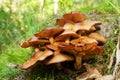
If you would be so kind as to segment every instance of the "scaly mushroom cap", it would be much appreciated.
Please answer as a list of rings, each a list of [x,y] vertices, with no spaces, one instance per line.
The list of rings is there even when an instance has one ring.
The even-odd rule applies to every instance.
[[[64,62],[69,61],[73,61],[74,59],[74,57],[66,54],[60,53],[59,49],[58,51],[57,49],[54,53],[54,55],[46,64],[46,65],[50,65],[51,64]]]
[[[41,38],[52,37],[59,34],[63,32],[65,30],[62,28],[49,28],[47,29],[42,31],[35,34],[35,36]]]
[[[70,41],[70,44],[76,46],[84,46],[86,44],[93,43],[95,43],[93,42],[98,43],[97,40],[93,39],[94,38],[89,38],[86,36],[81,36],[80,38],[76,39]]]
[[[51,50],[45,49],[45,51],[39,51],[39,50],[35,52],[31,59],[27,60],[22,66],[22,69],[28,69],[36,65],[38,61],[42,61],[46,59],[48,57],[54,54],[53,53]]]
[[[64,41],[69,38],[70,38],[74,39],[79,38],[79,35],[74,32],[70,30],[65,30],[63,33],[55,38],[55,41]]]
[[[97,25],[100,25],[102,23],[98,21],[84,21],[80,23],[76,23],[74,27],[74,31],[78,32],[83,30],[88,31],[91,29],[91,30],[95,30],[90,27],[93,27]]]
[[[24,42],[21,44],[19,45],[23,48],[26,48],[31,46],[35,46],[41,43],[49,43],[49,40],[43,39],[38,39],[38,37],[33,36],[32,38],[25,42]]]
[[[97,40],[104,43],[106,42],[106,39],[104,37],[97,33],[91,33],[87,36],[89,37]]]

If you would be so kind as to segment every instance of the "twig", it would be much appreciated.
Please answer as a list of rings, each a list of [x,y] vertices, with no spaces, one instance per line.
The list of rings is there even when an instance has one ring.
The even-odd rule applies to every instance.
[[[110,57],[110,62],[108,66],[108,69],[111,69],[114,61],[114,56],[116,51],[116,47],[113,51],[112,55]]]
[[[113,76],[116,80],[116,74],[117,74],[120,63],[120,42],[119,44],[120,38],[118,36],[118,42],[116,46],[116,62],[113,73]]]

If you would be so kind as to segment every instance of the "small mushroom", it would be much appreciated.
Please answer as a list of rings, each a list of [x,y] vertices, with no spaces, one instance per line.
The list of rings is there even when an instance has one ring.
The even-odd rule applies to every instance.
[[[85,16],[82,14],[78,12],[72,12],[70,13],[64,14],[62,19],[57,19],[56,22],[58,25],[63,26],[67,23],[71,23],[72,24],[84,21],[85,20]]]
[[[61,64],[60,63],[69,61],[73,61],[74,59],[74,57],[66,54],[61,53],[60,50],[56,50],[54,53],[53,57],[46,63],[46,65],[55,64],[57,64],[58,69],[62,69]]]
[[[35,46],[41,43],[49,43],[49,40],[43,39],[38,39],[38,37],[34,36],[32,38],[25,42],[24,42],[21,44],[19,45],[23,48],[26,48],[31,46]]]
[[[106,39],[102,36],[100,34],[93,32],[95,33],[91,33],[87,36],[90,38],[96,39],[98,41],[105,43],[106,41]]]
[[[74,32],[70,30],[65,30],[64,32],[55,38],[56,43],[58,41],[65,41],[68,45],[70,40],[70,39],[74,39],[79,38],[79,35]]]
[[[52,44],[54,41],[54,37],[59,34],[63,32],[65,30],[62,28],[49,28],[47,29],[42,31],[35,34],[36,37],[43,38],[49,38],[50,43]]]
[[[81,37],[75,40],[71,40],[70,43],[71,44],[73,45],[62,45],[64,46],[60,45],[59,48],[61,51],[69,53],[74,55],[75,57],[75,66],[74,64],[75,68],[76,69],[80,69],[82,64],[82,59],[84,59],[88,58],[93,55],[98,54],[98,52],[103,52],[98,50],[100,50],[98,46],[97,47],[98,42],[94,39],[86,37]],[[85,57],[88,56],[89,55],[89,57]],[[93,52],[95,53],[92,53]]]
[[[46,64],[48,65],[51,64],[64,62],[67,61],[72,61],[74,58],[72,56],[65,54],[62,53],[58,50],[57,49],[54,53],[53,59],[52,57]]]
[[[79,52],[75,50],[74,46],[68,45],[60,45],[59,47],[60,51],[69,53],[74,55],[75,57],[75,64],[74,65],[75,69],[80,69],[82,65],[82,55],[86,54],[81,52],[82,53],[77,53]]]
[[[46,49],[43,51],[38,50],[40,49],[35,49],[35,52],[31,59],[27,60],[22,66],[22,69],[29,69],[36,65],[38,61],[42,61],[46,59],[48,57],[54,54],[53,53],[51,50]]]

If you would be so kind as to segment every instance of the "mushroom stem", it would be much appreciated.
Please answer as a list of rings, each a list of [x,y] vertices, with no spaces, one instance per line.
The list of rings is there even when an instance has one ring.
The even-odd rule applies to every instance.
[[[81,68],[82,62],[82,56],[81,55],[77,55],[75,59],[76,59],[76,61],[74,65],[75,69],[77,69],[77,70]]]
[[[70,42],[70,38],[67,38],[65,41],[65,43],[69,44]]]
[[[51,44],[54,43],[54,38],[52,37],[50,37],[49,40]]]

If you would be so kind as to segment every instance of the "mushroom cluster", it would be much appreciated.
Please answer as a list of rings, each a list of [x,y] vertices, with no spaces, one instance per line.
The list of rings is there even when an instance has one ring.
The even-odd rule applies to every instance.
[[[106,41],[106,39],[102,36],[101,36],[99,32],[100,28],[98,25],[102,24],[101,23],[100,21],[89,21],[85,20],[85,16],[82,14],[78,12],[72,12],[70,13],[64,14],[62,19],[57,19],[56,22],[60,27],[59,28],[51,27],[41,31],[35,34],[34,35],[32,38],[27,41],[22,43],[20,46],[23,48],[32,47],[34,50],[34,52],[31,58],[25,62],[22,66],[23,69],[29,69],[38,64],[41,63],[45,65],[55,64],[59,67],[60,67],[62,62],[70,62],[70,61],[74,62],[74,65],[75,69],[80,69],[82,65],[82,60],[90,58],[92,56],[101,54],[103,51],[103,46]]]

